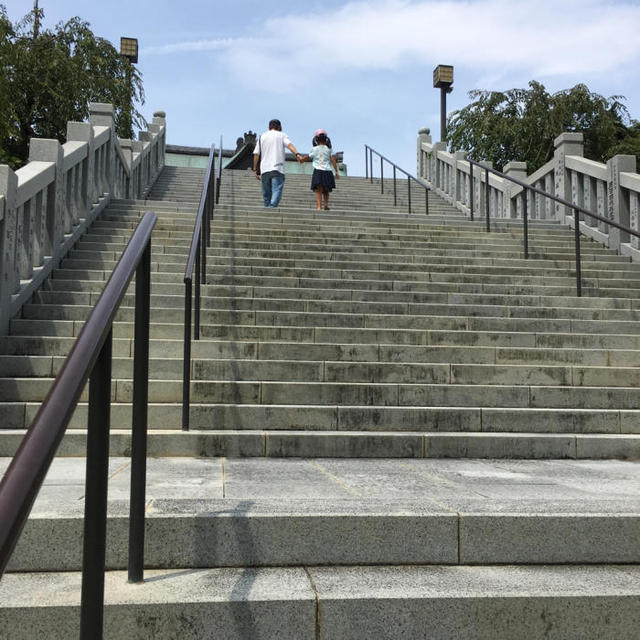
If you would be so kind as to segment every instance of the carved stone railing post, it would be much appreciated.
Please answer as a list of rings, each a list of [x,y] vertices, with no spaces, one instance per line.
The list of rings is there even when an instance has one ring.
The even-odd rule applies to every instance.
[[[157,155],[156,164],[156,172],[160,171],[164,166],[165,161],[166,139],[166,115],[165,111],[159,110],[154,112],[152,122],[153,127],[159,127],[160,131],[158,134],[160,137],[156,151]],[[149,127],[150,131],[151,127]]]
[[[429,128],[422,128],[418,130],[417,149],[417,156],[418,176],[423,177],[428,176],[428,168],[425,161],[427,160],[426,156],[422,149],[422,144],[426,142],[427,143],[432,144],[432,139]]]
[[[114,110],[113,105],[104,103],[90,103],[89,107],[90,115],[89,120],[91,125],[95,127],[100,126],[108,127],[110,131],[109,137],[109,141],[106,147],[106,153],[100,162],[103,163],[101,170],[102,174],[101,179],[103,193],[97,195],[101,196],[107,193],[113,193],[113,189],[115,182],[115,137]]]
[[[30,234],[36,242],[39,248],[34,245],[33,258],[32,262],[33,266],[40,266],[43,262],[44,256],[52,256],[55,261],[60,257],[64,235],[71,232],[71,221],[65,206],[65,190],[63,170],[63,148],[57,140],[32,138],[29,147],[29,161],[51,162],[55,164],[55,180],[47,188],[45,215],[41,215],[35,218],[35,211],[31,211]],[[18,223],[18,235],[20,235],[21,222],[19,218]]]
[[[433,150],[435,165],[435,173],[433,177],[436,186],[443,191],[442,195],[445,196],[445,187],[444,183],[445,177],[445,172],[443,167],[443,163],[438,161],[437,155],[438,151],[446,151],[446,142],[437,142],[433,144]]]
[[[84,204],[84,212],[87,216],[92,204],[97,202],[96,184],[93,178],[95,170],[94,165],[95,158],[94,153],[94,137],[93,128],[90,123],[72,122],[67,122],[67,141],[85,142],[87,145],[87,153],[81,165],[81,186],[80,191],[81,217],[85,217],[82,214],[82,204]]]
[[[453,152],[453,163],[451,179],[451,192],[454,205],[460,202],[464,202],[465,180],[464,176],[458,172],[458,162],[466,159],[466,152],[462,151]]]
[[[132,171],[133,163],[133,144],[131,139],[119,139],[122,154],[130,171]],[[126,182],[126,186],[121,197],[128,199],[132,199],[132,185],[133,181],[131,176]]]
[[[520,191],[520,187],[507,180],[504,186],[504,214],[506,218],[521,218],[522,214],[520,200],[513,197],[516,193]],[[503,173],[507,176],[522,181],[526,181],[527,173],[527,166],[526,162],[511,161],[504,166]],[[528,215],[532,217],[529,210]]]
[[[636,157],[632,155],[617,155],[607,161],[607,202],[606,217],[611,220],[628,227],[630,226],[630,215],[629,202],[623,195],[620,183],[620,173],[625,172],[636,172]],[[613,227],[609,227],[609,247],[616,250],[621,249],[619,244],[629,242],[629,234],[621,231]]]
[[[0,165],[0,206],[0,333],[4,335],[8,332],[9,323],[11,316],[11,296],[17,291],[19,283],[15,266],[16,238],[17,210],[17,177],[14,171],[5,165]]]
[[[562,198],[568,201],[572,201],[572,188],[571,177],[566,166],[566,156],[578,156],[582,157],[584,154],[583,133],[563,133],[554,140],[554,170],[555,192],[556,197]],[[565,216],[573,216],[572,212],[562,205],[556,203],[555,208],[555,218],[561,222],[565,223]]]
[[[150,148],[145,149],[151,140],[151,137],[149,133],[141,130],[138,137],[141,144],[141,153],[146,150],[147,152],[141,157],[140,176],[141,188],[148,183],[151,174],[150,165]],[[143,197],[142,188],[139,197]]]

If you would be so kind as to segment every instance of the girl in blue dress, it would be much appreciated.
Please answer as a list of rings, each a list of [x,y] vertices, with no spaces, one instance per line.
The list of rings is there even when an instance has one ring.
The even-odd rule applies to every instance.
[[[335,188],[335,179],[338,179],[338,170],[336,160],[331,149],[328,137],[324,131],[320,130],[316,134],[313,139],[314,145],[310,153],[300,158],[300,162],[313,161],[313,171],[311,183],[311,190],[316,192],[317,210],[329,210],[328,202],[330,191]]]

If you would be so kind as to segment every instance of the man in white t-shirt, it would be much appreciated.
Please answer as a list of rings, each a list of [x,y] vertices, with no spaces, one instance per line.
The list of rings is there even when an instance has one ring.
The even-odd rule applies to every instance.
[[[269,130],[261,135],[256,142],[253,158],[253,169],[256,175],[257,179],[261,180],[263,198],[265,207],[277,207],[281,199],[285,177],[285,155],[287,147],[299,159],[300,155],[286,134],[282,132],[280,120],[272,119],[269,123]]]

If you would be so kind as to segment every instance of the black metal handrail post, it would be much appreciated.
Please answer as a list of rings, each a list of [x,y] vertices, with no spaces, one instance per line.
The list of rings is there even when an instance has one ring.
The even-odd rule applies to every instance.
[[[136,272],[134,360],[133,373],[133,389],[131,467],[130,512],[128,581],[134,583],[143,582],[144,552],[144,534],[148,416],[149,343],[150,331],[150,314],[151,254],[149,246],[144,254]]]
[[[223,148],[222,143],[222,135],[220,138],[220,145],[218,157],[218,162],[216,183],[215,194],[215,203],[218,204],[219,202],[221,182],[222,172],[222,152]]]
[[[394,202],[394,206],[397,206],[397,195],[396,174],[396,167],[394,164],[393,169],[393,184]]]
[[[427,189],[425,189],[425,215],[429,215],[429,190]]]
[[[365,145],[365,179],[368,179],[369,175],[368,156],[368,147],[369,146]]]
[[[0,484],[0,576],[4,572],[81,395],[86,382],[90,377],[87,441],[87,462],[83,551],[83,578],[81,600],[81,640],[100,640],[102,636],[107,498],[111,386],[112,325],[117,311],[135,273],[143,280],[142,274],[145,269],[151,272],[145,255],[150,256],[151,234],[157,220],[155,213],[147,212],[139,224],[75,342],[62,368],[27,432]],[[136,300],[136,308],[149,305],[150,286],[146,286],[147,301]],[[148,351],[148,345],[136,345],[137,358]],[[138,469],[132,482],[145,479]],[[139,388],[134,394],[139,402],[143,395]],[[138,362],[135,370],[149,369]],[[134,412],[138,416],[143,413],[137,405]],[[148,380],[141,380],[142,389],[148,385]],[[136,338],[141,335],[136,326]]]
[[[373,151],[370,147],[369,150],[370,159],[369,163],[371,168],[370,175],[370,181],[372,185],[373,183]]]
[[[485,168],[485,201],[486,223],[486,231],[490,233],[490,200],[489,177],[489,172],[488,168]]]
[[[201,266],[202,261],[201,258],[202,253],[199,246],[196,256],[195,269],[195,279],[194,312],[194,321],[193,340],[200,340],[200,314],[201,292],[201,279],[202,275]],[[201,239],[203,236],[201,233]]]
[[[188,279],[185,283],[185,310],[183,357],[183,393],[182,416],[182,430],[187,431],[189,427],[190,386],[191,352],[191,328],[192,306],[192,280]]]
[[[582,293],[581,264],[581,254],[580,231],[579,226],[580,210],[576,206],[574,209],[574,232],[576,272],[577,297],[581,297]]]
[[[527,190],[523,190],[522,195],[522,206],[523,228],[524,257],[525,259],[529,258],[528,228],[528,194]]]
[[[381,156],[380,161],[380,174],[381,194],[385,193],[384,192],[384,182],[383,175],[384,177],[383,168],[383,159]]]
[[[474,211],[475,189],[473,179],[473,163],[470,163],[470,176],[469,180],[470,202],[470,220],[473,221],[474,219]]]
[[[200,340],[201,284],[206,284],[206,249],[210,241],[210,230],[216,198],[220,188],[220,182],[216,175],[215,166],[216,150],[212,144],[210,151],[200,202],[194,225],[189,253],[184,275],[185,290],[184,319],[182,418],[182,430],[189,430],[190,389],[191,373],[191,339]],[[220,148],[218,156],[218,174],[221,175],[222,153]],[[193,319],[193,334],[190,328]],[[192,285],[195,274],[195,287]]]
[[[103,630],[104,576],[106,545],[107,503],[109,451],[111,380],[112,331],[110,331],[103,345],[90,377],[89,395],[86,471],[82,576],[80,630],[80,640],[102,638]]]

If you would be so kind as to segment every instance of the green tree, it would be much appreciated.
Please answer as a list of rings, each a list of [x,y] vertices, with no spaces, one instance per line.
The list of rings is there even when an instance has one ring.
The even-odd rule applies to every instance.
[[[640,122],[633,120],[628,130],[628,135],[617,144],[612,147],[609,151],[610,156],[621,154],[635,155],[637,163],[637,170],[640,171]]]
[[[0,162],[7,162],[15,168],[25,163],[28,157],[28,144],[31,137],[56,138],[65,142],[67,121],[83,121],[87,119],[89,102],[106,102],[114,104],[116,129],[120,137],[132,138],[134,127],[144,127],[144,119],[134,105],[144,103],[144,93],[140,74],[108,41],[93,34],[88,24],[77,17],[60,23],[52,30],[41,29],[43,14],[42,10],[34,10],[16,24],[11,23],[4,7],[0,5]]]
[[[447,122],[448,142],[452,150],[466,150],[473,160],[491,160],[500,171],[508,161],[526,161],[529,174],[553,157],[554,140],[561,132],[578,131],[584,133],[585,157],[603,162],[613,155],[617,145],[630,138],[632,131],[630,118],[621,96],[604,97],[590,91],[583,83],[551,95],[540,82],[531,81],[527,89],[513,89],[503,92],[475,90],[468,93],[472,102],[462,109],[452,113]]]

